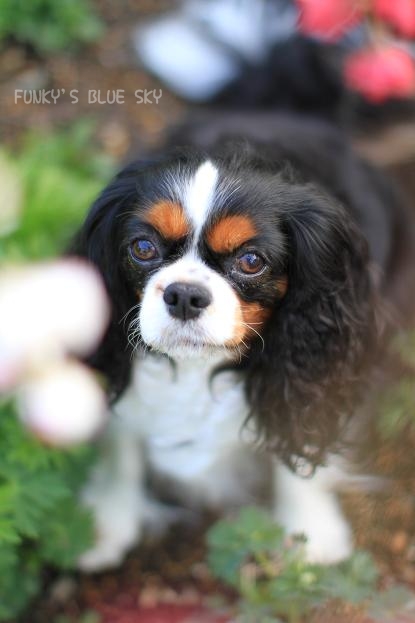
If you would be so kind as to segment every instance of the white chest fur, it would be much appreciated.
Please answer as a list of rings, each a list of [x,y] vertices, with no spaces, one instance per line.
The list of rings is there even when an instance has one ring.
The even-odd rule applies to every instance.
[[[144,359],[136,362],[130,387],[116,406],[115,410],[119,425],[140,439],[145,447],[151,465],[156,469],[176,479],[183,481],[200,481],[213,474],[221,463],[230,459],[243,446],[243,438],[248,435],[242,430],[247,411],[242,382],[233,371],[222,372],[211,379],[212,371],[219,361],[201,359],[180,361],[174,368],[166,358],[148,354]]]
[[[80,563],[85,570],[102,569],[120,562],[126,552],[137,540],[146,521],[164,523],[162,507],[154,507],[153,494],[145,489],[145,476],[148,460],[154,469],[178,482],[178,495],[192,503],[223,507],[253,502],[250,492],[255,492],[260,478],[271,476],[274,483],[273,516],[291,533],[306,533],[308,537],[307,552],[310,560],[331,563],[347,557],[351,550],[351,532],[341,513],[336,497],[332,491],[333,467],[319,468],[313,478],[303,480],[275,461],[271,470],[261,473],[259,456],[249,449],[252,436],[243,426],[247,413],[242,382],[234,372],[219,373],[210,383],[212,370],[220,361],[190,360],[180,362],[174,369],[165,358],[149,355],[135,363],[131,385],[116,406],[101,460],[83,493],[83,501],[94,512],[99,538],[95,547],[82,556]],[[339,470],[334,470],[335,479],[339,480]],[[145,452],[140,452],[139,446],[144,446]]]

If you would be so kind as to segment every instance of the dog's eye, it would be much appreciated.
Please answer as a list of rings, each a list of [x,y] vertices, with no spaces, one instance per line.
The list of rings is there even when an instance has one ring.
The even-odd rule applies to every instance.
[[[246,274],[257,274],[262,271],[265,266],[265,262],[262,257],[257,254],[253,252],[248,252],[239,257],[236,261],[236,266],[239,271]]]
[[[134,258],[141,261],[147,261],[152,260],[158,257],[158,252],[156,247],[150,240],[144,239],[136,239],[131,245],[131,252]]]

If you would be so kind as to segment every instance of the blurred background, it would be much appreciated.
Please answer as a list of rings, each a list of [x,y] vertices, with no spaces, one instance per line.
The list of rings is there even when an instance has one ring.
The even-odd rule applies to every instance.
[[[169,132],[190,116],[203,119],[204,112],[228,109],[293,110],[330,119],[342,127],[360,153],[392,174],[412,202],[415,193],[415,2],[412,0],[0,0],[0,303],[10,299],[1,275],[17,265],[49,260],[62,254],[94,198],[123,163],[159,146]],[[76,496],[94,462],[94,446],[87,444],[61,449],[43,443],[23,426],[16,391],[10,389],[6,364],[6,326],[0,309],[0,621],[111,623],[158,621],[230,621],[225,603],[236,604],[236,593],[222,585],[206,561],[203,528],[175,527],[169,538],[157,545],[149,541],[132,554],[119,571],[86,578],[73,571],[77,558],[94,537],[90,517],[79,507]],[[415,477],[413,475],[415,407],[412,384],[405,383],[380,399],[379,430],[373,432],[380,449],[374,454],[371,470],[396,480],[387,493],[345,494],[344,504],[356,530],[358,546],[373,553],[380,573],[380,585],[370,564],[348,570],[337,583],[349,589],[347,605],[326,605],[314,613],[314,601],[294,613],[283,609],[281,617],[253,614],[247,607],[244,617],[232,620],[265,621],[354,621],[368,620],[350,605],[357,585],[365,583],[386,587],[396,582],[415,588]],[[406,608],[409,595],[394,593],[380,610],[395,613],[403,604]],[[397,347],[411,365],[415,363],[415,341],[407,335]],[[283,596],[293,601],[301,574],[297,567]],[[205,598],[222,598],[220,614],[207,614]],[[247,542],[259,518],[244,520]],[[241,593],[249,606],[261,597],[252,593]]]

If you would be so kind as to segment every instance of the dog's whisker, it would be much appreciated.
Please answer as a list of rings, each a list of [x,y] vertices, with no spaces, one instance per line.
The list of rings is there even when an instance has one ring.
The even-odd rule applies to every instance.
[[[240,321],[240,324],[248,329],[249,329],[255,333],[258,336],[262,343],[262,351],[260,352],[264,352],[265,348],[265,343],[264,339],[260,333],[253,327],[249,324],[242,321]]]
[[[131,307],[121,319],[120,318],[119,324],[123,323],[124,328],[125,328],[125,324],[127,320],[129,315],[140,308],[141,303],[139,302]],[[134,321],[135,320],[131,321],[134,322]]]

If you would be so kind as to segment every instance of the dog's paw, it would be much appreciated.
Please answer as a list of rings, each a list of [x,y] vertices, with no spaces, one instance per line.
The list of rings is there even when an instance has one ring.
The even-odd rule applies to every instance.
[[[353,552],[353,538],[351,529],[346,521],[339,513],[333,512],[327,512],[327,508],[325,514],[318,513],[311,515],[299,514],[295,517],[276,517],[276,522],[282,524],[288,535],[302,535],[306,538],[305,549],[306,561],[314,563],[328,565],[337,563],[350,557]]]
[[[89,573],[104,571],[110,569],[120,566],[129,548],[124,547],[118,543],[106,540],[97,542],[95,546],[79,557],[77,565],[80,570]]]
[[[307,560],[314,563],[325,564],[335,564],[350,557],[353,551],[353,537],[351,529],[343,513],[337,495],[331,488],[343,477],[343,473],[337,470],[332,466],[319,468],[312,478],[301,478],[290,471],[284,466],[278,464],[276,473],[277,481],[277,496],[273,514],[275,521],[284,527],[288,535],[304,535],[306,539],[305,549]]]
[[[305,536],[307,540],[305,546],[306,559],[310,562],[320,564],[328,565],[338,563],[350,557],[353,552],[353,541],[351,529],[344,519],[338,518],[329,522],[321,521],[310,521],[307,526],[302,532]]]
[[[78,567],[82,570],[91,572],[100,571],[118,566],[123,560],[128,551],[139,541],[142,532],[143,514],[143,505],[135,490],[119,488],[116,492],[107,491],[105,495],[93,491],[84,496],[84,505],[92,511],[95,525],[96,539],[94,546],[83,554],[78,560]]]
[[[80,556],[78,560],[78,566],[81,570],[91,572],[101,571],[119,566],[128,552],[134,545],[138,543],[141,533],[141,527],[137,518],[130,518],[130,520],[115,514],[111,515],[96,517],[96,522],[97,538],[93,547]]]

